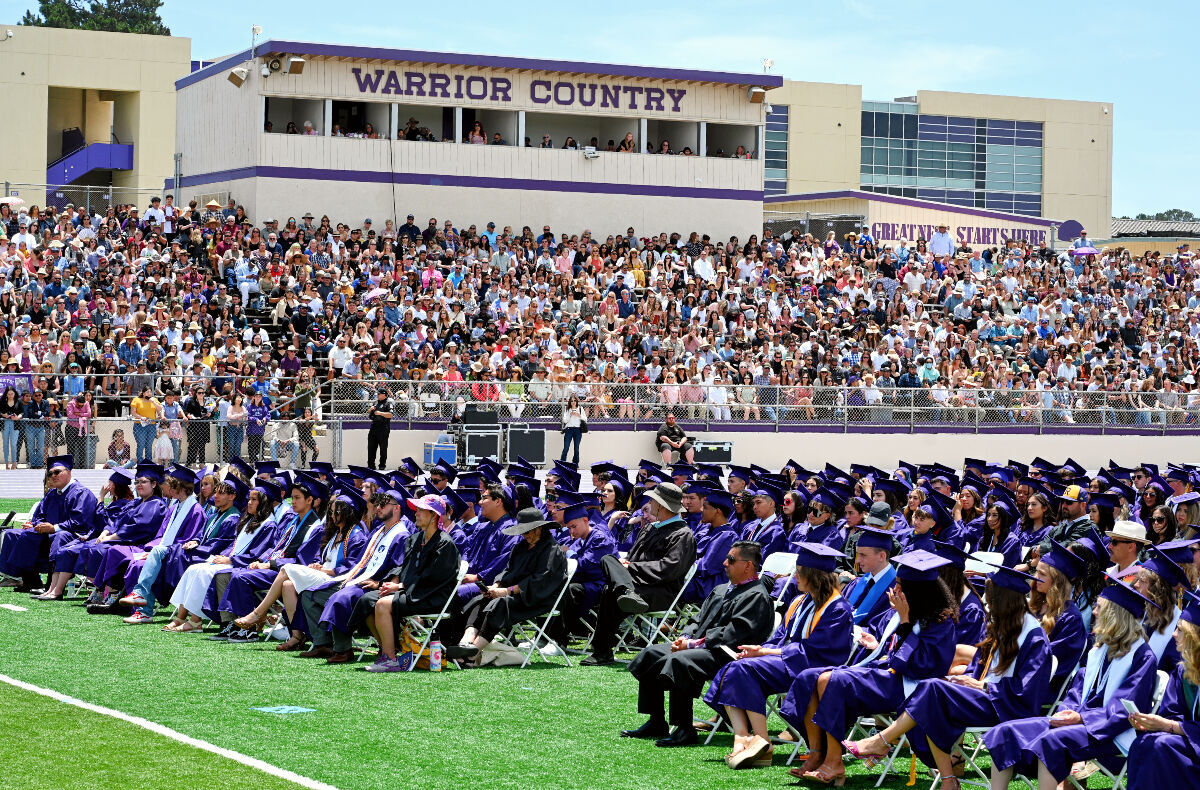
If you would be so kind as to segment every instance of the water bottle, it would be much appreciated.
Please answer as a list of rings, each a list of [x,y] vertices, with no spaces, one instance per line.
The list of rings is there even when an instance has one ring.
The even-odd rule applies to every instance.
[[[77,587],[76,579],[73,575],[67,582],[65,589],[65,598],[74,598]]]
[[[442,671],[443,665],[443,645],[439,640],[435,640],[430,643],[429,648],[430,652],[429,659],[429,669],[433,672],[438,672]]]

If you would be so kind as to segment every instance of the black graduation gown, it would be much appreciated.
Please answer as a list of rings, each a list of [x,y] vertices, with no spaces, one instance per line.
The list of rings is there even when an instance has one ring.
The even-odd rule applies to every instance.
[[[519,592],[515,595],[494,599],[485,606],[491,624],[503,633],[516,624],[527,621],[549,612],[566,581],[567,559],[561,547],[545,534],[532,548],[522,539],[513,549],[506,567],[494,583],[499,587],[519,586]]]
[[[660,526],[648,525],[641,530],[627,556],[628,568],[638,593],[649,605],[652,610],[664,610],[669,606],[681,589],[685,575],[696,561],[696,546],[694,533],[684,520],[680,519]]]
[[[438,530],[427,543],[422,531],[408,537],[403,564],[388,576],[398,576],[398,580],[403,586],[403,591],[395,602],[402,604],[403,613],[396,615],[396,605],[392,606],[394,616],[406,616],[410,614],[428,614],[440,611],[454,589],[460,562],[459,551],[447,532]]]

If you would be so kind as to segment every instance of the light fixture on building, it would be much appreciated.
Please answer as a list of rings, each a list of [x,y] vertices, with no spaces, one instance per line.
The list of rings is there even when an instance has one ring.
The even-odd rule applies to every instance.
[[[761,103],[765,102],[766,92],[764,88],[756,86],[750,86],[747,91],[748,99],[751,103]]]
[[[286,65],[284,72],[286,74],[297,75],[303,73],[306,62],[304,58],[292,56],[287,58]]]
[[[227,80],[236,87],[240,88],[248,76],[248,70],[242,67],[238,67],[231,70],[228,75]]]

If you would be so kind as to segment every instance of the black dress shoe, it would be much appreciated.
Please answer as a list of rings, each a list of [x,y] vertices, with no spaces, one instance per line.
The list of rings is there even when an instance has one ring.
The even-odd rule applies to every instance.
[[[472,659],[478,656],[480,652],[479,648],[473,645],[452,645],[445,648],[445,654],[447,659],[452,660]]]
[[[620,732],[621,737],[631,738],[660,740],[665,738],[669,733],[669,727],[665,720],[659,719],[651,719],[639,727],[632,730],[624,730]]]
[[[698,735],[694,727],[690,725],[676,727],[668,737],[662,738],[656,741],[655,745],[663,748],[679,747],[697,745],[699,741]]]
[[[42,587],[38,587],[27,590],[28,594],[32,597],[40,596],[46,593],[47,589]]]
[[[614,664],[615,660],[613,654],[609,653],[605,654],[595,653],[579,661],[581,666],[601,666]]]
[[[625,589],[617,596],[617,605],[620,611],[625,614],[640,614],[649,611],[649,605],[643,598],[634,591],[630,589]]]

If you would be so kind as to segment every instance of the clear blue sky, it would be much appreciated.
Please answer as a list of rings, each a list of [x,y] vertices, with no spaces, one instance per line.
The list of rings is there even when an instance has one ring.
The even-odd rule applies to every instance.
[[[926,89],[1114,102],[1114,210],[1116,216],[1184,207],[1200,214],[1200,159],[1195,133],[1186,130],[1196,106],[1187,35],[1195,32],[1200,14],[1190,2],[1089,3],[1037,2],[971,3],[828,0],[824,2],[604,2],[382,2],[367,0],[348,2],[209,0],[167,0],[163,16],[174,34],[193,38],[193,58],[208,58],[248,47],[252,24],[262,25],[265,37],[448,51],[757,72],[762,57],[774,58],[774,73],[793,79],[862,84],[865,99],[890,99]],[[0,6],[34,4],[0,0]]]

